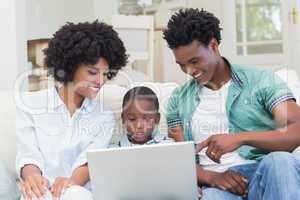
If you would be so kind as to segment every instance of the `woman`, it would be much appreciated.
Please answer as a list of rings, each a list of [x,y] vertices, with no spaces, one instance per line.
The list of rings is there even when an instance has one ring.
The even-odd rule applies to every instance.
[[[28,199],[43,198],[50,199],[92,199],[89,184],[89,175],[86,156],[86,150],[94,148],[106,148],[111,138],[115,122],[112,112],[94,99],[106,80],[114,77],[117,73],[127,62],[127,57],[123,43],[111,26],[96,21],[92,23],[82,23],[76,24],[68,23],[58,30],[50,41],[49,46],[45,51],[45,63],[48,68],[49,72],[60,85],[44,90],[24,95],[22,99],[22,105],[18,104],[17,123],[17,142],[18,150],[16,162],[17,171],[22,179],[22,187],[23,198]]]

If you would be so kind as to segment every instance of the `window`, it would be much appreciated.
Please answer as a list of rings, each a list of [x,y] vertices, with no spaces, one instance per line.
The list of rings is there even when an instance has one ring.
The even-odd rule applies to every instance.
[[[236,54],[239,56],[255,55],[264,54],[283,54],[283,42],[282,19],[282,9],[280,0],[235,0],[236,40]]]

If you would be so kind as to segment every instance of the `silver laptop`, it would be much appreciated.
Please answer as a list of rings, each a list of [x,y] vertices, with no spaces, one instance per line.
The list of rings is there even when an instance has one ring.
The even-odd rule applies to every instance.
[[[172,143],[120,148],[116,148],[100,150],[93,150],[88,152],[88,161],[94,200],[188,200],[197,200],[197,184],[194,145],[194,142],[183,142],[181,143]]]

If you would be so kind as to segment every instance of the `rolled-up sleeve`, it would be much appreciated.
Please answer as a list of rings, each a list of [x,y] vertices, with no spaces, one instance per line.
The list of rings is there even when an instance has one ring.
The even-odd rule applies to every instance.
[[[16,124],[17,147],[16,166],[17,173],[21,178],[21,170],[25,165],[32,164],[37,166],[41,171],[42,173],[44,170],[44,160],[42,155],[39,149],[37,140],[35,126],[34,128],[33,118],[31,114],[22,110],[22,108],[17,107]]]
[[[114,131],[116,121],[112,112],[106,112],[105,115],[99,123],[98,131],[97,133],[93,133],[94,137],[93,136],[91,140],[89,140],[87,144],[84,144],[84,147],[81,148],[82,150],[72,166],[72,172],[79,167],[83,165],[87,164],[87,151],[94,149],[99,149],[108,148],[111,139]]]
[[[166,109],[166,117],[168,128],[170,129],[174,128],[178,126],[182,126],[182,121],[179,115],[179,111],[178,98],[179,88],[176,88],[173,92],[169,100],[168,101]]]
[[[264,77],[260,82],[260,94],[262,98],[267,109],[271,112],[276,106],[285,101],[291,100],[296,101],[296,99],[293,94],[292,92],[285,82],[272,72],[265,72]]]

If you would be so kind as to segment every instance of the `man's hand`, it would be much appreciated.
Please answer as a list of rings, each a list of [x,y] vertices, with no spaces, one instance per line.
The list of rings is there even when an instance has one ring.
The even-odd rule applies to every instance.
[[[210,186],[213,187],[217,188],[236,194],[241,196],[246,197],[248,193],[248,180],[240,174],[236,172],[228,170],[229,171],[222,172],[224,173],[211,172],[210,179]]]
[[[73,181],[72,182],[71,178],[59,177],[57,178],[56,178],[54,183],[51,188],[51,192],[54,198],[60,199],[61,195],[63,190],[73,185],[75,185]]]
[[[46,193],[48,186],[49,183],[48,180],[41,175],[41,170],[40,172],[39,168],[34,165],[28,165],[24,166],[21,172],[21,175],[23,179],[21,183],[21,190],[23,195],[25,199],[33,199],[34,197],[39,198],[40,198]]]
[[[241,138],[236,135],[223,134],[219,134],[217,135],[213,135],[204,141],[198,144],[196,149],[196,153],[200,152],[200,151],[206,147],[208,147],[206,151],[206,155],[215,162],[220,163],[221,156],[227,153],[232,152],[239,148],[242,144]]]

